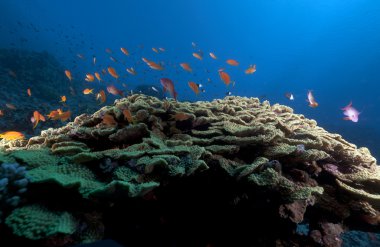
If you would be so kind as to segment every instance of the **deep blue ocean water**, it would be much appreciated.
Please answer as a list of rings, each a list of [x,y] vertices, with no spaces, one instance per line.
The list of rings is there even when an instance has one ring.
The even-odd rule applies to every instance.
[[[0,48],[14,48],[38,51],[47,51],[57,57],[64,68],[72,71],[75,83],[83,84],[83,88],[88,87],[83,78],[86,73],[91,73],[108,66],[114,67],[122,77],[117,81],[108,76],[103,84],[93,87],[102,88],[111,84],[123,89],[122,82],[127,85],[128,90],[142,84],[152,84],[161,91],[159,79],[165,77],[172,78],[179,95],[177,100],[210,100],[223,97],[228,91],[233,95],[256,97],[291,106],[296,112],[316,120],[320,126],[332,132],[342,134],[344,138],[360,146],[368,146],[375,157],[380,158],[380,83],[380,2],[361,0],[294,0],[290,1],[270,0],[211,1],[203,0],[182,1],[168,0],[144,0],[134,1],[112,0],[108,1],[86,0],[81,1],[69,0],[64,1],[36,0],[1,0],[0,5]],[[359,122],[344,121],[341,108],[351,102],[361,112]],[[234,87],[224,85],[218,74],[218,68],[225,68],[235,83]],[[150,70],[142,61],[142,57],[158,62],[163,62],[165,71]],[[191,91],[187,84],[189,80],[203,84],[204,92],[197,96]],[[311,109],[306,101],[307,91],[312,89],[319,106]],[[244,70],[251,64],[256,64],[257,70],[253,75],[245,75]],[[187,73],[178,65],[182,62],[190,63],[194,73]],[[193,57],[192,53],[200,50],[204,53],[204,59],[200,61]],[[124,69],[132,66],[137,70],[137,76],[130,76]],[[230,58],[238,61],[240,66],[232,67],[224,62]],[[119,51],[121,46],[127,48],[131,54],[128,58]],[[166,51],[158,54],[152,51],[152,47],[164,47]],[[292,92],[296,100],[290,101],[283,95],[287,92]],[[215,61],[207,55],[211,51],[219,58]],[[92,56],[97,57],[97,66],[92,65]],[[84,54],[85,60],[78,59],[77,54]],[[109,56],[115,57],[119,62],[110,61]],[[105,53],[106,48],[112,49],[112,54]]]

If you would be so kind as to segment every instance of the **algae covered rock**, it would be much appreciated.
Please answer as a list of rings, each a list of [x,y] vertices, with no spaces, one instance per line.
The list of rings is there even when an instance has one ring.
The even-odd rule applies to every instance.
[[[322,238],[339,237],[341,230],[332,235],[320,228],[320,221],[325,226],[348,226],[355,229],[354,219],[370,226],[380,224],[380,172],[375,160],[367,148],[359,148],[343,139],[340,135],[327,132],[314,121],[294,113],[291,108],[276,104],[271,106],[267,101],[261,102],[256,98],[228,97],[210,102],[183,102],[169,101],[143,95],[133,95],[116,101],[113,105],[104,107],[91,115],[82,115],[61,128],[44,130],[39,137],[33,137],[27,142],[4,144],[0,161],[14,160],[26,165],[33,190],[28,199],[27,205],[14,211],[7,219],[7,224],[15,234],[31,239],[44,238],[56,233],[71,234],[75,231],[74,242],[79,243],[87,239],[95,240],[104,235],[95,231],[91,238],[83,237],[89,232],[72,230],[74,220],[69,215],[86,221],[86,226],[100,224],[114,230],[113,222],[132,215],[137,225],[141,223],[133,212],[152,207],[161,209],[187,199],[183,194],[189,194],[189,198],[207,192],[201,201],[195,198],[192,203],[171,208],[177,218],[181,211],[185,216],[192,213],[206,217],[214,212],[206,207],[192,207],[194,203],[212,198],[223,206],[239,211],[239,205],[246,203],[246,218],[255,217],[260,219],[249,222],[255,227],[263,227],[257,234],[268,245],[272,245],[275,239],[278,243],[289,243],[296,240],[296,226],[306,221],[314,235],[303,240],[313,243],[320,238],[325,247],[330,242]],[[47,224],[48,230],[39,230],[37,235],[18,225],[16,219],[30,210],[59,222],[64,214],[65,227]],[[52,213],[57,205],[48,199],[44,201],[44,207],[34,206],[42,199],[36,195],[42,192],[61,201],[60,208],[61,214]],[[42,229],[43,223],[32,217],[25,217],[28,226]],[[115,210],[119,214],[113,218],[102,221],[102,217],[85,217],[105,212],[108,218]],[[106,115],[111,115],[117,123],[111,126],[104,124],[102,117]],[[259,225],[266,220],[280,222],[277,226]],[[129,121],[122,114],[128,108],[134,121]],[[157,224],[168,224],[176,221],[165,220],[161,214]],[[68,203],[72,197],[80,202],[76,207]]]

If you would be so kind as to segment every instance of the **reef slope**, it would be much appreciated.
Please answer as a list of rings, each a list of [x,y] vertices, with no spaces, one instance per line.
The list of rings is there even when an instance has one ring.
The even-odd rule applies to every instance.
[[[178,246],[284,246],[340,246],[342,242],[340,235],[347,230],[379,231],[380,213],[380,170],[367,148],[359,148],[343,139],[340,135],[327,132],[314,121],[294,113],[290,107],[260,101],[256,98],[228,97],[210,102],[186,102],[164,101],[144,95],[134,95],[115,101],[114,105],[103,107],[92,115],[82,114],[62,128],[43,130],[40,135],[28,139],[2,143],[0,158],[1,163],[18,164],[26,167],[29,181],[28,189],[17,208],[6,210],[3,214],[3,242],[22,243],[50,246],[63,246],[94,241],[105,238],[112,238],[128,246],[142,246],[152,244],[163,246],[174,243]]]

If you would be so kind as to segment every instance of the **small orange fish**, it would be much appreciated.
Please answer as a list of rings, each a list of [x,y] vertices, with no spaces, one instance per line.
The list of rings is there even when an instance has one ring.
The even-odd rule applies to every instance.
[[[156,70],[164,70],[164,69],[161,65],[156,63],[152,61],[149,63],[149,67]]]
[[[95,76],[100,83],[102,80],[99,73],[97,72],[93,73],[95,74]]]
[[[86,77],[85,80],[89,82],[93,82],[95,79],[94,75],[88,73],[87,75],[86,73]]]
[[[131,74],[134,75],[136,75],[137,74],[134,68],[132,66],[131,68],[127,68],[126,71]]]
[[[71,111],[67,111],[65,112],[61,112],[59,115],[59,119],[63,122],[69,119],[71,115]]]
[[[193,56],[198,59],[201,60],[203,59],[201,55],[199,53],[193,52],[195,53],[192,53]]]
[[[65,121],[70,118],[71,114],[71,112],[69,111],[64,112],[60,109],[55,110],[51,111],[49,115],[47,115],[50,119],[55,120],[59,120],[59,118],[62,122]]]
[[[185,70],[189,72],[192,72],[192,69],[188,63],[180,63],[180,66]]]
[[[111,76],[117,79],[118,79],[119,76],[114,68],[110,67],[108,67],[108,71]]]
[[[28,87],[27,92],[28,96],[31,96],[32,95],[30,87],[29,89]]]
[[[191,119],[191,115],[190,114],[182,113],[176,113],[176,114],[171,116],[171,119],[173,119],[177,121],[184,121],[189,119],[190,117]]]
[[[209,54],[211,58],[216,59],[217,59],[217,58],[214,53],[210,52]]]
[[[164,68],[160,65],[156,63],[145,58],[142,58],[143,61],[151,68],[157,70],[164,70]]]
[[[152,50],[157,53],[159,53],[159,51],[155,48],[153,46]]]
[[[236,60],[232,59],[228,59],[227,61],[226,59],[226,63],[232,66],[238,66],[239,64]]]
[[[117,123],[113,116],[110,114],[105,114],[102,119],[102,123],[108,126],[112,126],[117,125]]]
[[[124,109],[123,111],[124,119],[128,121],[130,123],[134,123],[134,120],[132,115],[129,109]]]
[[[46,121],[45,117],[37,111],[34,111],[33,113],[33,117],[31,118],[31,122],[34,123],[33,128],[33,129],[36,128],[36,127],[40,121]]]
[[[311,90],[309,90],[307,95],[309,104],[310,107],[314,108],[318,106],[318,103],[316,102]]]
[[[107,91],[111,94],[115,95],[119,95],[123,97],[124,95],[124,93],[120,90],[115,87],[116,86],[111,85],[109,86],[107,86]]]
[[[10,103],[6,103],[6,107],[12,110],[16,110],[17,109],[16,106]]]
[[[105,90],[104,92],[104,90],[100,90],[98,94],[96,96],[96,100],[99,100],[99,98],[101,103],[99,104],[103,104],[106,100]]]
[[[63,103],[66,102],[66,96],[64,95],[62,96],[61,97],[61,101],[59,101]]]
[[[157,48],[162,52],[166,51],[164,50],[166,49],[159,47],[161,48]]]
[[[4,116],[4,111],[2,110],[0,110],[0,117]]]
[[[125,55],[129,56],[129,53],[127,49],[122,47],[120,48],[121,50]]]
[[[87,95],[93,93],[93,89],[89,89],[87,88],[83,90],[83,94]]]
[[[252,73],[256,72],[256,65],[250,65],[245,71],[246,74],[254,74]]]
[[[65,74],[67,78],[71,81],[72,80],[72,76],[70,71],[69,70],[65,70]]]
[[[4,139],[8,141],[15,140],[24,139],[24,135],[20,132],[14,131],[5,131],[7,132],[0,133],[0,138]]]
[[[219,71],[219,74],[222,81],[228,86],[231,82],[230,76],[225,72],[223,71]]]
[[[198,95],[200,91],[199,92],[199,88],[197,84],[193,82],[188,82],[189,87],[191,88],[196,95]]]

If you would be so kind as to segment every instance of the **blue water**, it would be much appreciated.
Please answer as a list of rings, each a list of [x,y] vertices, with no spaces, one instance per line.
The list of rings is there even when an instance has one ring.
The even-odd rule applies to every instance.
[[[112,65],[122,77],[117,81],[108,76],[105,83],[98,87],[113,84],[123,90],[122,83],[126,84],[129,90],[140,84],[154,84],[160,90],[159,78],[166,77],[172,78],[179,95],[177,100],[209,100],[222,97],[229,91],[234,95],[259,97],[267,99],[272,103],[286,104],[294,108],[296,112],[317,120],[318,124],[330,131],[342,134],[345,138],[359,146],[367,146],[376,157],[380,158],[380,120],[378,108],[380,104],[380,44],[380,1],[354,0],[347,1],[335,0],[302,0],[282,1],[278,0],[214,1],[197,0],[187,1],[164,0],[158,1],[150,0],[128,1],[119,0],[105,1],[2,0],[0,4],[0,48],[19,48],[40,51],[46,50],[58,58],[63,67],[71,70],[77,83],[86,84],[83,80],[85,73],[91,73]],[[351,101],[361,113],[359,122],[344,121],[341,109]],[[165,71],[152,71],[141,61],[141,57],[158,62],[164,62]],[[227,87],[222,83],[217,72],[218,68],[225,68],[236,85]],[[186,84],[190,80],[203,84],[206,91],[196,97]],[[320,107],[310,108],[306,101],[307,90],[312,90]],[[244,70],[251,64],[257,64],[257,71],[252,75],[245,75]],[[182,61],[192,65],[194,73],[185,72],[179,65]],[[204,58],[201,62],[192,56],[193,51],[204,51]],[[224,61],[230,58],[235,59],[240,63],[238,67],[229,66]],[[128,75],[124,68],[134,66],[138,76]],[[287,92],[293,92],[296,101],[290,101],[283,95]],[[119,51],[121,46],[130,50],[131,56],[127,57]],[[164,47],[166,51],[159,54],[152,51],[152,47]],[[92,65],[92,55],[97,56],[97,66]],[[213,60],[208,56],[213,51],[219,60]],[[119,63],[112,62],[109,58],[110,54],[118,59]],[[81,61],[75,54],[82,54],[87,58]],[[105,53],[106,48],[112,49],[113,54]],[[195,49],[191,42],[197,43]]]

